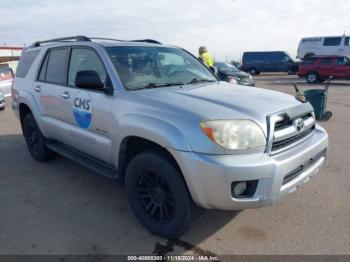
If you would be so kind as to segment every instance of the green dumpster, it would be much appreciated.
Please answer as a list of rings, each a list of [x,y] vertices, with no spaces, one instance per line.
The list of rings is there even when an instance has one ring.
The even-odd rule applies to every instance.
[[[314,109],[316,119],[318,120],[322,119],[326,112],[327,101],[327,97],[328,93],[326,90],[314,89],[310,89],[312,90],[305,90],[303,93],[306,101],[310,102]]]

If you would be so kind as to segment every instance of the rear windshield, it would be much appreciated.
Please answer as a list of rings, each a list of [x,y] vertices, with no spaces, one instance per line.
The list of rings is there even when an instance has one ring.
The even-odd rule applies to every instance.
[[[40,51],[38,50],[33,50],[35,51],[31,51],[23,52],[18,65],[16,73],[16,77],[25,78],[32,64]]]

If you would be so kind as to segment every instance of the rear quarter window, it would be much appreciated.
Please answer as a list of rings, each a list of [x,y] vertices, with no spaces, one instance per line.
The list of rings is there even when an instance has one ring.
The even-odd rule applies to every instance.
[[[25,78],[29,70],[35,59],[38,55],[40,51],[38,50],[32,50],[34,51],[29,51],[23,52],[18,65],[16,72],[16,77]]]

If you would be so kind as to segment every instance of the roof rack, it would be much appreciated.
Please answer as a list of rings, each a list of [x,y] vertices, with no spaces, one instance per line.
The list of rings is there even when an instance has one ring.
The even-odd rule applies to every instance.
[[[130,42],[143,42],[150,43],[159,44],[163,44],[161,42],[151,39],[144,39],[142,40],[130,40]]]
[[[158,44],[163,44],[158,41],[151,39],[131,40],[123,40],[110,38],[96,37],[90,37],[79,35],[78,36],[74,36],[68,37],[58,38],[41,41],[37,41],[33,43],[30,47],[37,47],[41,45],[42,44],[44,44],[56,42],[66,42],[73,41],[90,42],[94,39],[99,40],[120,41],[118,42],[142,42]]]
[[[97,37],[89,37],[92,41],[92,39],[101,40],[120,41],[118,42],[142,42],[158,44],[162,44],[162,43],[156,40],[152,39],[148,39],[132,40],[125,40],[109,38]]]
[[[116,39],[112,38],[97,37],[89,37],[90,40],[96,39],[97,40],[106,40],[113,41],[124,42],[125,40]]]
[[[77,35],[79,36],[74,36],[68,37],[58,38],[47,40],[41,41],[37,41],[32,44],[31,47],[37,47],[41,45],[42,44],[56,42],[62,42],[74,40],[77,41],[89,42],[91,41],[90,38],[86,37],[87,36],[83,36]]]

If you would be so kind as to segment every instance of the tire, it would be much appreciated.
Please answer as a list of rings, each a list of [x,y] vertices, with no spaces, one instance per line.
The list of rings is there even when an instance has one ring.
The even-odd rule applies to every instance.
[[[322,121],[328,121],[332,116],[332,112],[328,111],[326,111],[324,115],[322,117]]]
[[[253,68],[249,70],[249,73],[252,75],[257,75],[260,73],[254,68]]]
[[[319,75],[315,72],[310,72],[306,74],[306,79],[308,83],[313,84],[318,83],[319,81]]]
[[[5,109],[5,107],[0,107],[0,111],[6,110]]]
[[[35,160],[42,162],[49,160],[53,158],[55,154],[48,148],[47,148],[45,139],[40,130],[32,114],[28,113],[24,118],[23,123],[23,132],[29,152]]]
[[[193,222],[197,216],[198,208],[194,203],[189,193],[185,182],[180,171],[172,162],[166,154],[158,150],[149,150],[136,155],[130,162],[126,171],[125,185],[130,205],[140,221],[152,234],[171,239],[175,239],[183,235]]]

